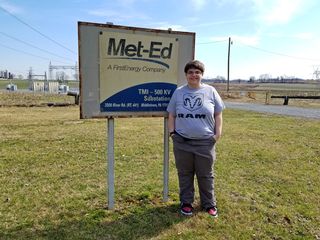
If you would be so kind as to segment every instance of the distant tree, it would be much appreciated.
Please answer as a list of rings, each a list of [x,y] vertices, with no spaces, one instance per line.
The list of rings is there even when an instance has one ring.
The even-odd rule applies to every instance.
[[[217,82],[222,83],[226,82],[226,78],[222,76],[219,75],[213,79],[215,80],[213,81]]]
[[[227,79],[225,77],[221,76],[218,75],[216,78],[218,80],[225,81]]]
[[[249,78],[249,83],[254,83],[256,79],[254,78],[256,77],[252,76]]]
[[[269,74],[261,74],[259,77],[260,82],[267,82],[273,77]]]

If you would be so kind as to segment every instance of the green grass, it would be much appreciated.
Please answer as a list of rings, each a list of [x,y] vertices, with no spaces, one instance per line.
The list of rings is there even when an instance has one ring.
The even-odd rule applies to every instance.
[[[75,99],[73,96],[69,96],[65,94],[58,94],[35,92],[14,92],[0,91],[0,107],[7,106],[39,106],[46,105],[49,103],[56,103],[73,104],[75,103]]]
[[[16,84],[18,89],[28,89],[29,87],[29,81],[27,80],[19,80],[13,79],[15,80],[0,79],[0,89],[2,90],[6,89],[6,86],[11,83],[14,84]]]
[[[29,89],[29,80],[25,79],[25,80],[12,79],[10,80],[4,79],[0,79],[0,90],[5,90],[7,85],[10,83],[18,85],[17,86],[18,90],[24,89]],[[67,84],[70,88],[79,88],[79,83],[78,81],[68,80],[66,82],[65,80],[63,84]]]
[[[0,220],[0,239],[320,239],[320,233],[320,156],[320,121],[269,115],[227,109],[224,114],[224,135],[217,147],[218,157],[216,164],[216,191],[220,216],[215,221],[199,210],[199,196],[196,197],[196,214],[191,217],[180,216],[178,212],[178,186],[171,145],[170,155],[169,200],[166,204],[162,202],[163,118],[115,118],[115,210],[111,211],[107,209],[106,182],[106,120],[79,120],[78,106],[61,108],[39,107],[35,108],[15,107],[0,107]]]

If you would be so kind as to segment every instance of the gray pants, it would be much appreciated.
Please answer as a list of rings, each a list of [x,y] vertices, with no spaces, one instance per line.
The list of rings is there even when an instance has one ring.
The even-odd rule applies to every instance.
[[[186,139],[175,133],[172,137],[176,167],[177,169],[179,182],[180,198],[181,203],[187,203],[192,204],[194,200],[194,175],[196,175],[198,184],[201,206],[205,209],[216,206],[216,200],[214,192],[214,176],[213,167],[215,159],[215,141],[213,137],[205,140],[194,140]]]

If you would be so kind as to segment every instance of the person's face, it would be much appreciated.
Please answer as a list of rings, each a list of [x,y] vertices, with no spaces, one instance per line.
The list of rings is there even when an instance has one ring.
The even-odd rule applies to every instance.
[[[186,78],[189,86],[193,87],[197,87],[201,85],[200,84],[202,77],[202,72],[198,69],[196,69],[192,68],[188,70],[186,74]]]

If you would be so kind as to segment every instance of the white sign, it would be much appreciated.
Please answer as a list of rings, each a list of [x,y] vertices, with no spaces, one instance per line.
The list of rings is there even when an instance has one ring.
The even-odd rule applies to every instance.
[[[183,70],[185,63],[194,58],[194,52],[195,34],[191,33],[139,28],[111,25],[98,24],[78,22],[79,40],[80,91],[81,118],[87,118],[121,116],[164,116],[166,113],[166,108],[173,93],[180,81],[184,81],[184,75]]]

